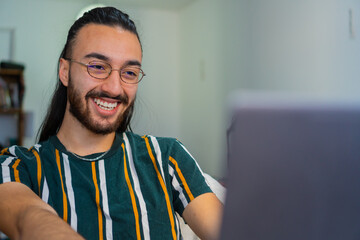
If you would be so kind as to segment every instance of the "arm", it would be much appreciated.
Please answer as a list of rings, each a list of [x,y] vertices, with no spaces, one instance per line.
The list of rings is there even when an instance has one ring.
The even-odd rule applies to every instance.
[[[53,240],[62,239],[83,239],[80,235],[73,230],[67,223],[60,218],[58,216],[54,209],[44,202],[26,186],[20,183],[12,182],[0,184],[0,230],[12,239],[55,239]]]
[[[201,239],[212,240],[218,239],[220,231],[222,215],[223,205],[213,193],[206,193],[197,197],[188,204],[185,209],[183,213],[183,217],[192,230],[198,235]]]

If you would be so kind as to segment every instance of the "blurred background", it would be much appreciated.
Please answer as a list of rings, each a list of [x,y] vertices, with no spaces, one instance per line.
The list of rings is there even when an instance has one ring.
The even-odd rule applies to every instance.
[[[133,129],[135,133],[176,137],[185,145],[198,161],[203,170],[216,178],[223,178],[226,161],[226,130],[228,126],[228,117],[227,98],[234,89],[274,90],[292,92],[309,92],[321,96],[351,96],[358,99],[360,84],[360,0],[136,0],[109,0],[105,1],[73,0],[0,0],[0,60],[11,60],[24,65],[25,92],[23,106],[25,117],[24,145],[30,147],[35,143],[37,131],[42,121],[57,79],[56,72],[58,57],[63,47],[68,30],[81,10],[91,4],[112,5],[128,13],[137,25],[143,47],[143,69],[147,75],[139,87]],[[0,140],[3,145],[16,135],[15,119],[8,115],[0,115]],[[11,47],[12,53],[7,52]]]

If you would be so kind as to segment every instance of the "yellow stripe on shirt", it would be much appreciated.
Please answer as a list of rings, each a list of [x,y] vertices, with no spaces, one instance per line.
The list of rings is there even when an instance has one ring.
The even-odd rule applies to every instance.
[[[37,165],[37,177],[39,192],[40,193],[41,189],[40,191],[41,187],[40,189],[41,185],[41,178],[42,172],[40,157],[36,150],[34,149],[32,149],[32,151],[35,157],[36,157]]]
[[[136,232],[137,239],[141,240],[140,228],[139,219],[139,215],[137,207],[136,202],[134,191],[132,186],[130,180],[127,168],[127,164],[125,150],[124,143],[121,144],[124,154],[124,170],[126,182],[128,186],[130,194],[131,200],[135,218]]]
[[[21,159],[17,159],[12,167],[14,169],[14,173],[15,181],[20,183],[19,172],[17,169],[18,164],[19,166],[20,160]]]
[[[175,169],[184,187],[186,192],[188,195],[190,199],[191,202],[194,198],[193,194],[192,194],[188,185],[178,165],[178,164],[175,159],[170,156],[169,159],[174,165],[175,167]]]
[[[103,240],[103,224],[102,213],[100,205],[100,196],[99,189],[97,181],[96,173],[95,162],[91,162],[92,170],[93,182],[95,187],[96,203],[98,212],[98,216],[99,232],[99,240]]]
[[[153,164],[155,170],[157,174],[158,179],[162,188],[164,192],[168,212],[172,230],[172,235],[174,240],[176,240],[177,239],[176,234],[174,220],[174,218],[170,201],[166,186],[163,179],[157,166],[156,161],[151,149],[148,138],[145,136],[142,137],[146,140],[145,141],[148,152]]]
[[[59,152],[56,148],[55,153],[56,157],[56,161],[59,173],[61,184],[63,195],[63,219],[66,223],[68,218],[68,213],[67,198],[64,187],[63,179],[61,170],[60,159]]]
[[[1,150],[0,155],[4,155],[5,153],[9,154],[8,149],[9,148],[5,148]]]

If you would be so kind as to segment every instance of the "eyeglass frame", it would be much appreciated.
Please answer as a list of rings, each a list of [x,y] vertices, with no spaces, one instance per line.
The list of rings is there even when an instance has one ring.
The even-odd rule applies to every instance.
[[[79,61],[74,60],[70,58],[63,58],[66,60],[70,62],[72,62],[77,63],[86,67],[88,74],[92,77],[96,79],[100,79],[102,80],[106,79],[110,76],[113,71],[118,71],[121,81],[127,84],[138,84],[143,78],[143,77],[147,75],[144,72],[141,68],[139,68],[140,72],[142,75],[142,76],[138,81],[133,83],[127,82],[124,80],[123,79],[121,75],[121,70],[122,70],[127,67],[126,66],[122,68],[118,69],[113,69],[113,67],[108,63],[104,61],[98,60],[100,61],[91,61],[87,64],[83,63]],[[99,62],[104,63],[110,66],[110,71],[106,77],[102,78],[93,76],[89,71],[89,66],[92,65],[91,62]]]

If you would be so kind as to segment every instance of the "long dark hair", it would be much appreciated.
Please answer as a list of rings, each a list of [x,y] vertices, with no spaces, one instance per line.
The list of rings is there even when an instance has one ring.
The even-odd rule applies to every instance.
[[[134,23],[127,14],[113,7],[106,7],[102,8],[95,8],[87,12],[72,25],[68,33],[67,40],[59,58],[71,58],[72,48],[79,30],[86,25],[92,23],[110,26],[118,26],[125,30],[129,31],[135,34],[140,42],[140,39]],[[65,87],[59,79],[52,97],[52,100],[49,106],[45,119],[41,125],[37,135],[38,141],[45,141],[51,136],[57,133],[62,123],[65,114],[67,99],[67,87]],[[131,104],[124,114],[120,127],[115,131],[120,133],[129,130],[131,131],[130,123],[134,109],[134,104]],[[57,71],[59,74],[59,65]]]

